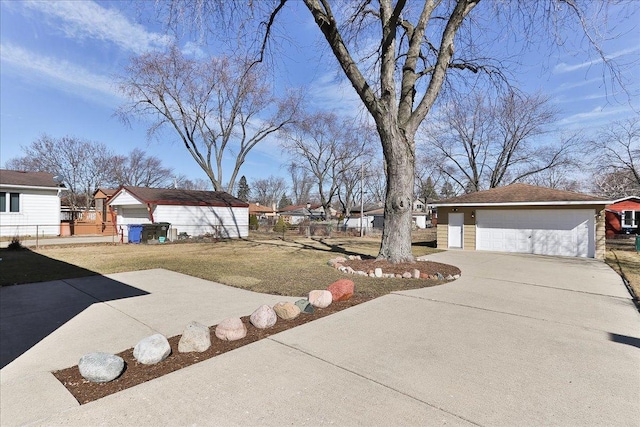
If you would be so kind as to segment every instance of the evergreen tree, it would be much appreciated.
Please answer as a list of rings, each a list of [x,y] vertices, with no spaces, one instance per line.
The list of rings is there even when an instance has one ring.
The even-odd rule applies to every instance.
[[[250,189],[245,176],[243,175],[240,179],[238,186],[237,197],[241,200],[247,202],[248,202],[249,198]]]
[[[278,204],[278,208],[281,209],[285,207],[290,206],[293,204],[292,200],[285,194],[283,194]]]

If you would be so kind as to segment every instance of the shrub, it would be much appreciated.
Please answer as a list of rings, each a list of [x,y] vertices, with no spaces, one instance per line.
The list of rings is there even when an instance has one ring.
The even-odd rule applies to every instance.
[[[255,215],[250,215],[249,218],[249,230],[258,230],[259,226],[259,222],[257,216]]]
[[[287,226],[283,218],[284,217],[279,217],[277,222],[275,226],[274,227],[274,232],[285,232],[285,231],[287,228]]]
[[[10,250],[21,250],[25,248],[22,245],[18,236],[14,236],[16,237],[13,237],[7,248]]]

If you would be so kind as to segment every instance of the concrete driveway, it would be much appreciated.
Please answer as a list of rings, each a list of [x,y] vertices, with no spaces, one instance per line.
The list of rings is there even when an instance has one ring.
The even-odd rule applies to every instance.
[[[190,320],[217,322],[230,313],[247,315],[260,303],[271,303],[284,298],[254,294],[163,270],[115,274],[108,278],[140,290],[140,295],[94,303],[0,371],[1,425],[258,425],[506,425],[637,426],[640,413],[640,316],[618,276],[600,261],[474,252],[451,251],[434,255],[428,259],[460,266],[463,276],[456,281],[439,287],[395,293],[285,332],[80,407],[48,371],[73,365],[84,352],[100,350],[116,352],[132,346],[152,330],[174,335]]]

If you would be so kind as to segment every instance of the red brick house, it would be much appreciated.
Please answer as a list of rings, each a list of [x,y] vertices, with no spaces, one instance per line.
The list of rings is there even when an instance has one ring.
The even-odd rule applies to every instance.
[[[617,235],[640,234],[640,197],[636,196],[629,196],[615,201],[611,205],[607,206],[605,214],[606,220],[606,238],[613,238]]]

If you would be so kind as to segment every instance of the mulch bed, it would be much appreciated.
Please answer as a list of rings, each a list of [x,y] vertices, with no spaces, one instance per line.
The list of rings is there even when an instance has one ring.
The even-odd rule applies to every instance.
[[[137,362],[133,355],[133,347],[117,354],[124,359],[125,369],[120,377],[108,383],[94,383],[82,378],[77,365],[72,367],[53,372],[54,376],[61,382],[81,405],[118,392],[208,359],[281,332],[354,306],[372,299],[373,298],[356,294],[347,301],[333,302],[329,307],[322,309],[317,308],[313,314],[300,314],[297,318],[286,321],[279,318],[275,325],[268,329],[258,329],[249,322],[249,316],[241,317],[247,328],[246,338],[234,341],[224,341],[215,337],[215,325],[210,327],[212,338],[212,346],[203,352],[178,353],[179,335],[168,339],[172,352],[168,359],[153,365],[145,365]],[[456,267],[444,264],[425,261],[414,263],[394,264],[373,259],[347,261],[343,264],[362,271],[371,271],[378,267],[382,268],[384,273],[400,274],[417,268],[423,273],[434,275],[439,272],[442,276],[460,274],[460,270]],[[427,281],[428,286],[443,282]],[[404,279],[408,280],[423,280],[421,279]]]
[[[413,272],[414,269],[418,269],[422,273],[430,275],[435,275],[439,273],[446,277],[449,275],[453,276],[461,273],[460,269],[454,266],[446,264],[429,261],[419,261],[412,263],[398,263],[394,264],[384,260],[378,260],[374,258],[364,258],[361,260],[348,260],[340,264],[353,268],[355,271],[362,271],[367,272],[373,271],[377,268],[381,268],[384,274],[402,274],[406,272]]]

